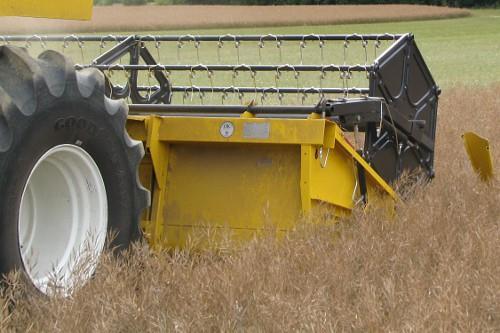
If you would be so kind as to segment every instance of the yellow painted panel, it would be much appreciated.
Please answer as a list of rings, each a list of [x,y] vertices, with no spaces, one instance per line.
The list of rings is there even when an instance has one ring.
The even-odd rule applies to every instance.
[[[89,20],[92,15],[92,10],[93,0],[9,0],[2,0],[0,3],[0,16],[24,16],[46,18],[74,19],[79,20]]]
[[[146,120],[145,118],[141,118],[129,117],[126,125],[128,134],[135,140],[146,141],[148,132],[146,125]]]
[[[359,196],[359,189],[358,172],[356,162],[364,169],[367,180],[367,187],[374,192],[378,190],[380,195],[384,196],[384,192],[394,199],[395,194],[391,187],[376,173],[345,139],[341,130],[336,124],[327,121],[325,133],[325,144],[322,146],[314,146],[310,147],[310,160],[311,198],[329,203],[346,210],[352,209],[354,204]]]
[[[139,169],[139,178],[142,185],[152,193],[154,184],[154,180],[153,169],[151,158],[149,154],[146,154],[142,160]],[[151,209],[145,209],[141,217],[141,226],[144,232],[147,239],[151,239],[152,232],[153,228],[151,222]]]
[[[301,214],[300,172],[300,146],[280,145],[201,144],[171,144],[165,206],[163,211],[165,224],[164,236],[169,246],[181,246],[186,234],[194,226],[202,227],[207,225],[232,228],[237,232],[241,229],[249,229],[256,230],[266,228],[291,229]]]
[[[395,194],[392,189],[349,144],[344,138],[339,127],[333,123],[322,119],[278,119],[244,118],[184,117],[163,117],[159,131],[159,140],[173,142],[216,142],[249,143],[285,144],[314,145],[333,148],[337,141],[341,145],[345,153],[357,160],[367,171],[367,177],[372,179],[385,191],[395,198]],[[231,133],[227,137],[222,134],[224,125],[229,123],[231,127]],[[251,129],[256,129],[257,137],[252,137]],[[262,128],[268,128],[267,132],[263,130],[258,132]]]
[[[226,236],[229,230],[233,240],[247,239],[268,228],[282,232],[294,227],[302,214],[319,205],[325,205],[338,216],[348,215],[359,195],[359,190],[356,186],[357,173],[355,159],[366,171],[369,204],[393,207],[395,195],[392,189],[354,150],[344,138],[341,129],[334,123],[321,119],[290,119],[177,117],[133,116],[128,119],[127,127],[132,137],[145,141],[151,157],[146,168],[141,169],[142,178],[150,177],[145,173],[154,171],[153,204],[149,220],[144,225],[153,246],[182,247],[219,229]]]
[[[335,205],[348,209],[353,208],[353,192],[355,188],[356,178],[356,171],[352,157],[344,152],[338,145],[329,151],[328,148],[322,148],[322,156],[320,156],[320,147],[311,147],[311,198],[328,202]],[[325,164],[326,155],[329,155]]]
[[[484,180],[490,180],[493,176],[493,164],[490,151],[489,141],[486,139],[472,132],[465,132],[462,136],[466,150],[472,165],[474,169],[480,176]]]
[[[247,118],[184,117],[164,117],[160,128],[159,139],[163,141],[176,142],[226,142],[241,143],[245,142],[258,143],[297,144],[323,144],[324,138],[325,120],[277,119]]]
[[[354,159],[365,169],[366,173],[367,181],[370,181],[382,191],[390,195],[394,199],[396,199],[397,195],[391,186],[370,166],[355,150],[345,139],[341,131],[338,131],[335,133],[336,137],[336,141],[343,150]]]
[[[302,212],[306,213],[310,212],[312,207],[311,206],[311,157],[310,157],[312,150],[311,145],[301,145],[301,166],[300,164],[301,172],[301,180],[300,184],[301,194]]]

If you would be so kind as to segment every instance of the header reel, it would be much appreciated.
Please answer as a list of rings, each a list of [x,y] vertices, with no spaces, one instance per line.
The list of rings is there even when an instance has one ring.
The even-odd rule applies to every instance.
[[[63,52],[72,49],[77,60],[80,52],[82,61],[76,69],[95,67],[106,74],[106,94],[114,99],[124,98],[128,100],[131,114],[146,113],[166,115],[206,116],[237,115],[247,111],[258,117],[273,117],[304,118],[314,114],[335,121],[347,132],[353,132],[355,148],[387,182],[393,182],[403,173],[420,169],[429,179],[434,176],[434,147],[438,98],[440,91],[423,59],[412,34],[324,35],[214,35],[196,36],[192,35],[138,36],[28,36],[0,37],[6,43],[24,43],[30,47],[38,42],[45,48],[54,43],[63,43]],[[99,51],[100,55],[86,61],[84,53]],[[364,145],[358,144],[358,136],[364,136]],[[282,64],[270,64],[277,61]]]

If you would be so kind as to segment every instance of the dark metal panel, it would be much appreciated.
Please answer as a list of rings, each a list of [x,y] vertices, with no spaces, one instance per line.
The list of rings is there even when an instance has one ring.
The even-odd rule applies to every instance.
[[[428,177],[433,177],[434,145],[437,115],[437,102],[440,91],[433,78],[414,40],[413,35],[409,34],[403,36],[389,49],[375,61],[375,68],[371,75],[370,82],[370,96],[381,97],[385,99],[389,111],[384,117],[405,135],[406,139],[402,139],[392,128],[384,128],[381,136],[377,137],[372,130],[365,137],[365,147],[368,152],[366,157],[375,169],[388,181],[394,181],[404,172],[411,172],[421,168]]]

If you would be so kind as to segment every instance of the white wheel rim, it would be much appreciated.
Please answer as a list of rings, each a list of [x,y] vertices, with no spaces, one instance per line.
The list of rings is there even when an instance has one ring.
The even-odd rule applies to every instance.
[[[20,251],[25,270],[34,286],[45,294],[61,293],[67,295],[91,277],[96,268],[98,259],[103,250],[107,231],[107,197],[104,183],[98,167],[90,155],[80,147],[68,144],[55,146],[45,153],[36,163],[29,176],[23,191],[19,213],[18,232]]]

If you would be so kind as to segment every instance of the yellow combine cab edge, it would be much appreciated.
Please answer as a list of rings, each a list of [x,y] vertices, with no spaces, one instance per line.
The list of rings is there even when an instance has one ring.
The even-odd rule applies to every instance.
[[[69,1],[65,0],[18,0],[14,1],[0,1],[0,16],[22,16],[44,18],[64,19],[73,20],[90,20],[92,16],[92,12],[93,0],[73,0]]]

